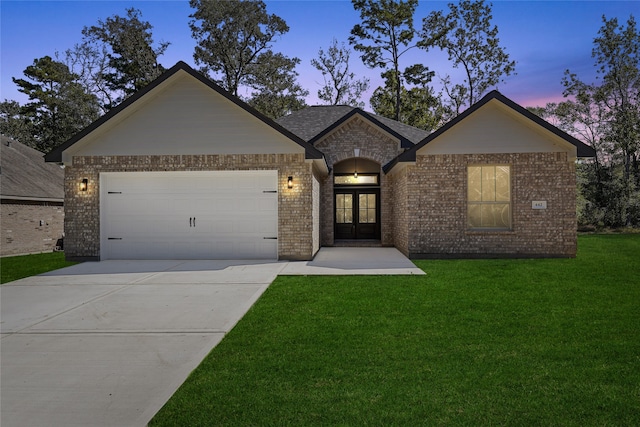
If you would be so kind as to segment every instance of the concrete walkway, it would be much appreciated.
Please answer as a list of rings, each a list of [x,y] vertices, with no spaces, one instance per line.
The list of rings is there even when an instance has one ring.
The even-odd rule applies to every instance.
[[[323,247],[316,255],[313,261],[291,262],[281,271],[281,275],[422,275],[426,273],[418,268],[414,264],[395,248],[375,248]]]
[[[206,356],[236,324],[279,274],[410,274],[412,264],[404,257],[404,266],[393,252],[380,248],[371,249],[323,248],[313,262],[181,261],[110,261],[86,263],[0,286],[0,322],[1,326],[0,357],[0,423],[2,427],[25,426],[145,426],[155,414]],[[375,268],[363,269],[364,264]]]

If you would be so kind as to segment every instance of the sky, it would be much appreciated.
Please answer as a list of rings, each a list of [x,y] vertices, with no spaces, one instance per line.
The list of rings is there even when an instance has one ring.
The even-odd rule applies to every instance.
[[[602,25],[602,15],[625,24],[630,15],[640,20],[640,0],[618,1],[555,1],[511,1],[492,1],[493,24],[498,26],[500,43],[516,64],[516,73],[494,88],[523,106],[544,106],[547,102],[562,101],[562,78],[566,69],[578,74],[583,81],[595,82],[596,72],[591,54],[594,39]],[[0,0],[0,100],[10,99],[24,103],[28,99],[16,89],[11,77],[23,78],[23,70],[37,58],[63,52],[82,40],[82,28],[114,15],[126,16],[126,8],[133,7],[141,10],[143,19],[152,23],[154,40],[171,42],[169,48],[159,60],[167,69],[181,60],[196,68],[193,58],[195,43],[188,25],[192,11],[187,0],[109,1],[78,0],[68,1]],[[310,63],[320,48],[326,49],[334,38],[347,44],[351,28],[361,20],[348,0],[266,0],[267,11],[283,18],[291,29],[273,43],[273,50],[301,60],[297,68],[300,84],[310,92],[306,102],[311,105],[318,104],[317,91],[322,87],[323,77]],[[441,76],[452,74],[454,82],[460,77],[459,70],[452,69],[446,54],[436,49],[428,51],[413,49],[400,59],[402,67],[421,62]],[[351,53],[350,67],[358,78],[368,77],[372,87],[365,96],[365,109],[370,110],[368,99],[375,88],[381,85],[380,70],[365,68],[356,51]],[[447,2],[422,0],[414,17],[415,28],[421,28],[423,19],[433,10],[448,11]],[[437,77],[433,85],[438,89]]]

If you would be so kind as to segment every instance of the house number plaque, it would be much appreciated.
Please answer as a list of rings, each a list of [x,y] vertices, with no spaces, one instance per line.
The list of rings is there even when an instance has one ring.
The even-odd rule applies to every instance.
[[[545,201],[532,201],[532,209],[547,209],[547,202]]]

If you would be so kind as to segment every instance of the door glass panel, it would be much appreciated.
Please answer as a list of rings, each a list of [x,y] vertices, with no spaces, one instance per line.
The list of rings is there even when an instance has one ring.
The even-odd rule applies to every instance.
[[[368,223],[376,223],[376,196],[375,194],[372,194],[368,195]]]
[[[352,209],[353,199],[351,194],[336,194],[336,223],[353,223],[353,211]]]
[[[376,223],[376,194],[360,194],[358,202],[359,202],[359,223]]]
[[[345,209],[344,214],[344,223],[353,223],[353,210],[351,209]]]

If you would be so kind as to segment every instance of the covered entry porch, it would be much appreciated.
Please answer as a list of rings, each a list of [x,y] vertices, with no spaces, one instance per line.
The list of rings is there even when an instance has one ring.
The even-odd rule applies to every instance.
[[[332,196],[332,204],[333,246],[344,247],[382,247],[382,221],[381,164],[365,158],[353,157],[335,164],[331,178]]]

